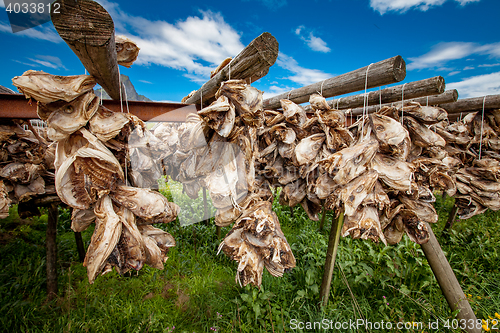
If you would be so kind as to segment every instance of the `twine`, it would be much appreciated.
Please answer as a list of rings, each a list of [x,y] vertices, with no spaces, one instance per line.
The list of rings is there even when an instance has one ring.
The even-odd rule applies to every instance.
[[[480,144],[479,151],[479,160],[481,160],[482,148],[483,133],[484,121],[484,116],[485,104],[486,96],[484,96],[483,101],[482,109],[481,124]]]
[[[406,84],[407,83],[403,84],[402,89],[402,94],[401,105],[402,103],[401,108],[401,124],[403,124],[403,120],[404,114],[403,115],[404,105],[404,89]]]

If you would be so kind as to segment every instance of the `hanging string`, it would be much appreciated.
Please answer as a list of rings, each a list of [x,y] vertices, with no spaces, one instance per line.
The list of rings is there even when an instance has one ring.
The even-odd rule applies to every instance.
[[[337,106],[336,108],[338,111],[339,107],[339,103],[341,98],[340,97],[337,101]]]
[[[382,108],[382,102],[381,91],[381,87],[379,87],[379,108]]]
[[[322,81],[320,91],[320,95],[323,96],[323,92],[322,94],[323,90],[323,85],[326,80],[326,79]]]
[[[290,100],[290,98],[291,90],[290,90],[287,95],[287,99]]]
[[[101,86],[100,91],[100,105],[103,105],[102,94],[103,96],[103,89]]]
[[[401,124],[403,124],[403,120],[404,114],[403,116],[404,104],[404,89],[406,84],[407,83],[403,84],[402,88],[402,92],[401,107]]]
[[[427,100],[426,106],[430,105],[429,104],[429,96],[426,96]]]
[[[230,61],[228,65],[229,67],[229,78],[227,79],[231,80],[231,62],[233,61]]]
[[[202,99],[203,97],[203,84],[200,90],[200,109],[203,109]]]
[[[460,114],[459,121],[462,121],[462,117],[463,113],[461,112]]]
[[[127,113],[130,113],[129,109],[128,100],[128,99],[125,86],[124,87],[124,92],[126,105],[127,111]]]
[[[372,63],[368,65],[365,75],[365,85],[363,106],[362,123],[361,122],[362,130],[361,132],[363,137],[364,129],[364,118],[366,114],[366,108],[368,103],[367,92],[367,87],[368,75],[369,69],[372,64]]]
[[[483,101],[482,109],[481,124],[481,132],[480,139],[479,156],[479,160],[481,160],[482,148],[483,131],[484,121],[484,116],[485,104],[486,96],[484,96]]]
[[[121,76],[119,71],[118,69],[119,79],[119,87],[120,103],[121,111],[123,114],[123,104],[122,87]]]

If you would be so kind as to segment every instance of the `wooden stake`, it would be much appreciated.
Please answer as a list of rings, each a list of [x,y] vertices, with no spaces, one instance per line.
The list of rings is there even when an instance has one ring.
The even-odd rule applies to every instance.
[[[58,211],[58,205],[54,203],[49,206],[48,215],[48,220],[46,234],[46,261],[47,283],[47,299],[50,300],[54,299],[58,293],[57,260],[57,246],[56,237],[57,233]]]
[[[338,218],[334,217],[331,228],[330,233],[329,240],[324,269],[324,273],[320,290],[320,299],[324,308],[327,305],[330,291],[331,283],[336,256],[339,242],[341,230],[344,220],[344,213],[342,212]]]
[[[278,54],[279,45],[274,36],[266,31],[256,38],[246,47],[227,65],[218,73],[208,81],[189,98],[184,102],[188,104],[200,104],[202,98],[203,105],[209,105],[214,99],[214,97],[222,82],[231,79],[237,79],[248,80],[248,84],[254,82],[267,74],[270,66],[274,64],[277,58]]]
[[[115,40],[114,24],[112,18],[108,13],[101,5],[94,1],[88,0],[58,0],[53,4],[60,4],[60,10],[51,12],[51,18],[55,28],[61,37],[69,46],[78,57],[90,75],[94,76],[97,81],[109,95],[114,100],[120,99],[119,71],[118,67]]]
[[[436,105],[441,103],[457,101],[458,97],[458,91],[454,89],[452,90],[448,90],[441,94],[437,95],[422,97],[406,100],[404,100],[405,104],[412,102],[417,102],[423,105]],[[399,104],[396,102],[393,103],[379,104],[368,106],[365,111],[369,114],[377,112],[381,107],[394,105]],[[363,112],[363,108],[362,107],[358,108],[355,108],[351,110],[350,114],[354,116],[361,115]],[[398,102],[401,103],[401,94]]]
[[[77,249],[79,260],[79,261],[83,263],[85,258],[86,253],[85,250],[83,241],[82,237],[81,232],[74,232]]]
[[[381,90],[377,90],[369,92],[365,95],[364,93],[356,95],[348,96],[335,100],[330,100],[326,102],[334,109],[344,109],[361,107],[366,103],[369,105],[374,105],[382,103],[388,103],[401,101],[403,91],[405,99],[409,99],[433,95],[442,94],[445,89],[445,83],[444,78],[440,76],[407,83],[400,85],[389,87]],[[308,105],[303,108],[308,112],[312,112],[311,106]]]
[[[456,219],[457,214],[458,210],[458,206],[456,205],[455,204],[449,214],[447,222],[443,230],[445,232],[450,231]]]
[[[326,218],[326,211],[327,211],[325,207],[323,206],[322,218],[321,219],[319,227],[319,232],[322,232],[323,230]]]
[[[263,105],[265,109],[276,109],[281,108],[280,99],[289,99],[296,103],[301,103],[308,102],[310,94],[322,92],[324,98],[346,94],[365,89],[365,84],[368,89],[401,81],[406,77],[406,67],[405,62],[401,56],[396,56],[339,76],[330,78],[320,82],[313,84],[278,95],[265,100]]]
[[[430,236],[429,241],[425,244],[421,245],[423,251],[443,293],[449,305],[452,312],[459,310],[457,317],[459,322],[474,323],[474,325],[466,325],[465,331],[471,333],[480,333],[482,329],[477,329],[475,324],[477,319],[452,269],[439,244],[434,234],[430,225],[426,223],[427,228]]]

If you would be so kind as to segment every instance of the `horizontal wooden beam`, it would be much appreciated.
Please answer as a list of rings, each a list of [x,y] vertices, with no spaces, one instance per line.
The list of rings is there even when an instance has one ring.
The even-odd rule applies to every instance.
[[[187,114],[197,112],[197,106],[191,104],[177,103],[152,102],[132,101],[128,101],[128,111],[144,121],[169,122],[184,122]],[[36,102],[31,103],[22,94],[0,94],[0,118],[31,119],[38,119]],[[120,104],[120,101],[112,100],[103,100],[103,105],[115,112],[120,112],[123,106],[123,111],[127,113],[127,107],[126,103]]]
[[[400,85],[390,87],[376,91],[369,92],[365,95],[364,93],[327,101],[330,106],[335,109],[344,109],[360,107],[365,104],[368,105],[382,104],[400,101],[404,96],[404,99],[409,99],[433,95],[442,94],[445,90],[445,83],[444,78],[440,76],[407,83]],[[307,105],[304,109],[308,112],[312,111],[311,105]]]
[[[273,65],[278,57],[279,45],[275,37],[267,32],[265,32],[256,38],[246,47],[227,65],[213,77],[208,81],[190,97],[186,101],[186,103],[193,104],[198,104],[202,101],[204,105],[210,104],[214,99],[214,97],[222,82],[231,79],[239,79],[248,80],[248,83],[252,83],[266,75],[269,71],[269,67]]]
[[[500,94],[498,95],[490,95],[479,97],[456,100],[458,101],[451,103],[440,104],[439,106],[443,108],[450,114],[454,114],[463,112],[468,111],[479,111],[483,109],[483,100],[484,102],[484,109],[496,109],[500,108]]]
[[[423,105],[437,105],[443,103],[456,101],[458,97],[458,91],[455,89],[446,91],[442,94],[429,96],[416,98],[403,101],[406,103],[411,102],[417,102]],[[396,105],[401,103],[401,99],[398,101],[393,102],[395,103],[390,103],[373,105],[366,107],[366,113],[369,114],[376,112],[382,107]],[[350,111],[351,116],[357,116],[363,114],[363,107],[355,108]]]
[[[298,104],[308,102],[309,98],[311,94],[321,92],[325,98],[341,95],[362,90],[366,87],[368,89],[401,81],[406,77],[406,66],[405,62],[401,56],[397,56],[375,63],[339,76],[333,77],[320,82],[290,91],[264,100],[263,105],[265,109],[276,109],[281,108],[280,99],[289,99]]]

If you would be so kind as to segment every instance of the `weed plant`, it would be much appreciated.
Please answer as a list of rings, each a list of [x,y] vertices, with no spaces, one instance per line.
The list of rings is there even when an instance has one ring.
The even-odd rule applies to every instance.
[[[386,246],[368,241],[341,238],[332,283],[328,306],[323,309],[319,304],[319,290],[322,278],[330,227],[327,223],[324,232],[318,232],[318,223],[310,220],[301,208],[295,207],[293,212],[275,202],[273,206],[297,261],[297,267],[280,278],[274,278],[265,270],[261,289],[249,286],[241,288],[235,281],[237,263],[216,251],[221,240],[217,238],[213,219],[207,224],[201,222],[182,228],[177,220],[163,227],[175,237],[177,246],[171,250],[163,272],[146,266],[141,271],[121,276],[114,272],[98,277],[93,285],[88,284],[85,267],[79,262],[68,210],[60,209],[57,240],[58,248],[59,297],[47,302],[44,245],[47,215],[23,221],[12,208],[10,216],[0,222],[0,330],[6,332],[297,332],[358,332],[392,331],[360,328],[340,330],[319,328],[299,329],[298,322],[341,323],[362,319],[368,322],[439,322],[439,331],[415,326],[400,332],[449,332],[443,326],[458,315],[451,312],[421,249],[406,237],[396,246]],[[498,245],[500,241],[499,214],[490,211],[465,221],[457,221],[450,232],[441,232],[454,200],[438,198],[436,206],[441,219],[433,228],[477,317],[492,323],[500,311],[500,261]],[[203,218],[203,202],[200,198],[184,203],[193,209],[184,213],[199,220]],[[161,189],[167,197],[180,189],[173,184]],[[82,233],[86,248],[93,231],[92,227]],[[229,231],[230,227],[222,229],[222,237]],[[328,211],[327,221],[332,221],[333,215]]]

